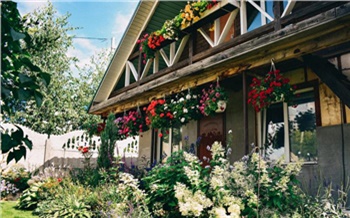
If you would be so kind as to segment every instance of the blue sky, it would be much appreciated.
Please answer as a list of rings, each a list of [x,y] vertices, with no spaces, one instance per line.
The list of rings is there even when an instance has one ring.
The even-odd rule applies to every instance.
[[[80,60],[79,65],[83,66],[88,63],[91,56],[102,49],[111,48],[111,41],[112,37],[115,37],[115,45],[117,46],[125,30],[138,3],[138,0],[126,1],[81,1],[75,0],[77,1],[51,1],[60,15],[66,14],[67,12],[71,14],[69,21],[71,26],[81,28],[71,33],[80,38],[74,38],[74,45],[75,49],[70,49],[68,52],[69,56],[75,56]],[[32,0],[30,1],[16,1],[18,4],[18,8],[22,16],[25,14],[30,12],[37,8],[47,4],[47,1],[37,0]],[[86,38],[103,38],[106,40],[90,39]]]

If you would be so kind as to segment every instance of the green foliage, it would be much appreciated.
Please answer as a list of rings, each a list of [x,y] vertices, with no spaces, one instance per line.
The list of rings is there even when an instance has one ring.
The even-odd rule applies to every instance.
[[[101,174],[98,169],[87,168],[85,169],[76,169],[71,171],[71,175],[73,182],[82,184],[90,187],[94,187],[98,186],[101,182],[102,177]]]
[[[86,199],[88,199],[91,194],[91,190],[87,187],[79,184],[75,184],[69,179],[64,179],[57,185],[51,186],[46,185],[46,187],[52,187],[48,190],[50,194],[45,200],[40,202],[34,212],[41,217],[48,217],[46,218],[57,217],[92,217],[91,206],[86,203]]]
[[[46,87],[50,82],[50,75],[44,72],[31,58],[30,49],[35,47],[31,37],[25,28],[20,15],[17,9],[17,4],[10,1],[1,2],[1,38],[3,43],[1,45],[1,90],[2,112],[6,119],[12,116],[24,108],[26,102],[32,100],[35,105],[39,107],[42,105],[43,97],[43,93],[40,87]],[[26,156],[26,149],[32,149],[32,143],[19,127],[16,131],[11,133],[5,132],[1,133],[2,143],[1,141],[2,153],[8,153],[7,163],[14,159],[17,163],[21,158]]]
[[[167,159],[165,164],[160,164],[155,167],[142,179],[145,190],[148,195],[148,200],[147,198],[149,208],[153,213],[154,217],[179,217],[180,215],[178,208],[178,203],[175,194],[174,187],[178,181],[187,184],[190,182],[186,175],[184,170],[184,166],[188,166],[188,162],[185,161],[184,153],[181,149],[180,151],[172,153],[172,155]]]
[[[44,184],[40,182],[39,183],[35,183],[33,184],[27,189],[23,192],[18,201],[17,206],[20,209],[32,210],[36,208],[38,203],[41,201],[39,200],[43,200],[41,196],[40,198],[40,187]]]
[[[5,170],[2,174],[2,179],[11,183],[14,184],[19,191],[22,191],[28,188],[29,187],[27,183],[28,181],[31,177],[31,173],[28,171],[21,165],[15,164],[17,165],[13,165],[9,168]]]
[[[118,137],[118,129],[114,122],[115,118],[115,115],[111,113],[108,117],[106,123],[105,129],[102,131],[101,136],[101,143],[98,156],[97,161],[98,168],[102,168],[109,169],[113,164],[114,155],[114,151]]]

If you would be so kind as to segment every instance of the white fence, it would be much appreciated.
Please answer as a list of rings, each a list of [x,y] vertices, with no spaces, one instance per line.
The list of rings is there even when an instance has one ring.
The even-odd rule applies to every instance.
[[[82,168],[84,158],[77,148],[81,145],[86,146],[90,144],[94,144],[95,149],[92,150],[93,155],[91,161],[92,166],[95,166],[98,153],[98,148],[100,145],[100,138],[96,136],[91,139],[86,138],[84,135],[84,131],[75,131],[60,135],[51,135],[49,139],[47,135],[38,133],[26,127],[18,125],[22,128],[24,135],[28,135],[28,138],[32,141],[33,145],[32,150],[27,149],[27,155],[26,159],[22,158],[18,163],[22,165],[29,170],[33,170],[38,168],[52,165],[64,167],[78,168]],[[124,156],[124,149],[133,141],[138,140],[138,136],[135,139],[131,138],[117,142],[117,147],[119,155]],[[0,155],[1,167],[3,169],[15,163],[14,159],[8,164],[6,164],[6,155]],[[129,158],[137,157],[138,147],[132,151],[125,153],[125,156]],[[2,127],[9,130],[16,129],[16,126],[9,124],[3,124]]]

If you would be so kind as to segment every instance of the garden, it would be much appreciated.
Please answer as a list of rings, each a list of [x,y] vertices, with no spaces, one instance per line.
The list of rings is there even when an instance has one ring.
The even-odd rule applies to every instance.
[[[44,111],[15,121],[30,122],[31,116],[35,121],[40,131],[50,134],[65,132],[66,126],[85,127],[88,135],[100,135],[101,144],[98,150],[97,166],[91,164],[92,145],[77,147],[83,159],[84,168],[78,169],[54,165],[29,171],[20,165],[11,165],[1,171],[1,214],[3,218],[20,217],[87,217],[215,217],[219,218],[288,217],[298,218],[309,217],[346,217],[344,210],[348,189],[345,185],[334,190],[332,184],[321,184],[316,195],[310,195],[302,189],[298,177],[303,165],[301,161],[287,164],[281,159],[271,162],[260,155],[259,148],[252,145],[250,154],[233,163],[228,160],[232,149],[229,130],[226,142],[215,142],[206,148],[211,154],[211,159],[205,158],[203,164],[196,154],[196,149],[185,147],[156,163],[150,163],[147,159],[144,165],[130,165],[114,153],[117,141],[142,134],[152,128],[158,131],[158,136],[163,137],[171,127],[185,125],[191,121],[224,111],[228,96],[218,82],[199,89],[188,90],[160,99],[155,99],[143,108],[127,111],[122,115],[110,114],[102,124],[93,119],[82,117],[81,122],[73,123],[76,117],[65,117],[68,112],[60,109],[68,107],[58,105],[60,111],[52,106],[67,101],[54,99],[50,104],[46,88],[68,78],[44,72],[41,68],[54,72],[62,72],[54,68],[56,59],[46,66],[39,66],[42,52],[33,48],[46,47],[40,40],[34,45],[28,32],[31,28],[30,23],[20,20],[16,5],[8,2],[4,3],[2,33],[6,33],[3,38],[9,42],[2,46],[3,56],[2,105],[4,116],[9,120],[21,112],[28,114],[26,102],[30,102],[34,112],[36,107]],[[175,18],[164,23],[162,29],[144,36],[139,42],[146,58],[152,58],[154,50],[165,40],[178,40],[179,31],[199,19],[200,14],[216,4],[203,1],[187,5]],[[268,73],[265,78],[254,78],[248,97],[248,102],[258,112],[276,101],[288,101],[293,94],[293,89],[289,84],[289,80],[282,77],[277,70]],[[32,143],[20,128],[14,132],[2,132],[2,153],[7,155],[7,162],[20,160],[32,147]],[[62,128],[53,122],[53,118],[47,118],[48,122],[42,119],[42,114],[50,114],[62,123]],[[73,102],[80,98],[74,90],[61,96],[68,96]],[[55,45],[57,40],[54,36],[50,42]],[[84,93],[81,87],[76,88]],[[62,65],[69,62],[63,60]],[[47,107],[54,112],[49,113]]]
[[[231,150],[230,140],[226,142],[215,142],[212,146],[207,148],[212,154],[212,160],[206,159],[206,167],[202,167],[202,163],[193,152],[185,149],[175,152],[164,161],[152,165],[138,166],[129,166],[113,153],[119,130],[116,118],[112,113],[108,118],[104,128],[100,133],[102,143],[99,152],[96,169],[85,163],[84,169],[64,169],[58,166],[53,166],[40,170],[29,172],[19,166],[14,166],[4,171],[2,176],[1,197],[9,199],[17,194],[16,208],[22,211],[27,209],[33,216],[44,217],[215,217],[346,217],[342,210],[346,202],[346,193],[344,189],[332,190],[331,185],[323,186],[317,196],[307,195],[300,187],[297,177],[303,163],[284,164],[283,159],[273,162],[267,161],[258,154],[258,148],[252,148],[252,152],[233,164],[228,160]],[[89,147],[78,147],[79,151],[85,157],[85,161],[89,161]]]

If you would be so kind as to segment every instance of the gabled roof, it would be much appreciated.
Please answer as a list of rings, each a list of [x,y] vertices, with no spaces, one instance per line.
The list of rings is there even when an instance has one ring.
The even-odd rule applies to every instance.
[[[153,14],[159,1],[155,0],[156,1],[141,1],[136,9],[134,14],[120,42],[110,63],[95,95],[93,99],[92,104],[102,102],[108,99],[108,95],[109,96],[113,89],[115,84],[118,80],[124,67],[125,62],[131,54],[136,43],[140,35],[145,28],[147,24],[147,22]]]
[[[186,3],[185,1],[161,1],[156,0],[152,1],[140,1],[129,24],[109,65],[92,102],[95,103],[99,103],[107,100],[121,76],[124,68],[125,63],[134,50],[137,42],[143,32],[147,32],[149,33],[157,30],[161,28],[165,20],[173,18],[175,14],[178,14],[180,10]]]

